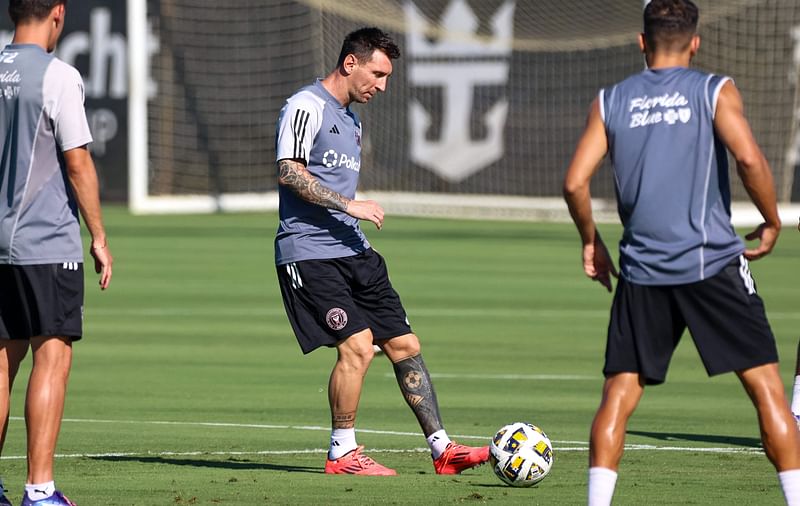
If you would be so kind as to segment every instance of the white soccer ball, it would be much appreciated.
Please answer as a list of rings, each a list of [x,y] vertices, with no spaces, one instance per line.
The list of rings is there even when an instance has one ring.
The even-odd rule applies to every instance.
[[[552,445],[546,434],[538,427],[532,424],[523,422],[515,422],[501,428],[494,437],[490,446],[490,463],[495,474],[506,484],[517,487],[526,487],[534,485],[544,479],[550,471],[553,461]]]

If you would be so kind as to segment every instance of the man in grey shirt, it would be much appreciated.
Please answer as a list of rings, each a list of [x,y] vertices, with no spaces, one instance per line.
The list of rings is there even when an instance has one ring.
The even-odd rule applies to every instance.
[[[0,136],[4,139],[0,163],[0,344],[0,419],[4,439],[8,419],[10,390],[20,364],[30,347],[33,354],[33,364],[28,386],[25,413],[28,432],[28,473],[22,505],[66,505],[73,504],[54,486],[53,459],[64,406],[66,387],[72,359],[72,342],[81,338],[83,306],[83,252],[78,214],[82,214],[91,237],[91,251],[102,289],[107,288],[111,279],[113,262],[102,221],[96,172],[87,146],[92,140],[83,105],[83,82],[77,70],[54,57],[52,53],[63,28],[66,0],[10,0],[9,13],[15,25],[14,40],[0,52]],[[0,505],[12,504],[3,494]]]
[[[642,396],[645,385],[663,383],[671,356],[687,326],[709,375],[735,371],[757,409],[765,452],[776,468],[788,504],[800,504],[800,438],[786,399],[778,370],[776,344],[747,264],[771,252],[781,228],[770,169],[744,118],[742,100],[731,79],[687,68],[699,47],[697,7],[690,0],[653,0],[644,11],[644,32],[638,41],[649,65],[646,70],[602,91],[591,107],[586,126],[568,170],[564,186],[565,196],[583,243],[583,271],[611,291],[611,276],[618,275],[592,218],[589,182],[607,153],[613,162],[619,214],[625,230],[620,243],[620,277],[615,293],[608,330],[603,396],[591,429],[589,484],[589,505],[610,505],[623,449],[626,424]],[[760,240],[757,247],[747,250],[730,223],[730,197],[726,147],[736,159],[739,175],[765,222],[745,238]]]
[[[376,28],[362,28],[346,36],[336,67],[328,76],[300,89],[287,100],[278,120],[276,143],[280,205],[280,219],[275,242],[277,272],[286,312],[303,353],[308,353],[320,347],[336,347],[338,357],[330,377],[328,394],[332,421],[330,445],[325,470],[326,474],[393,475],[397,473],[366,456],[357,444],[354,425],[364,378],[373,357],[375,344],[391,359],[400,390],[419,421],[432,453],[436,474],[456,474],[488,461],[489,447],[470,447],[451,441],[442,424],[438,404],[421,352],[420,340],[412,331],[400,298],[391,284],[383,257],[371,248],[358,223],[365,219],[382,228],[385,213],[376,201],[355,199],[361,167],[362,123],[349,106],[353,103],[367,103],[374,95],[385,90],[399,49],[387,34]]]

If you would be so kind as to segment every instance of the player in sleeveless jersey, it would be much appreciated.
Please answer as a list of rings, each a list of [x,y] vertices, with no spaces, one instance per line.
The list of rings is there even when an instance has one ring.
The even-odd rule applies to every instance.
[[[0,449],[5,439],[8,420],[10,390],[20,364],[30,348],[34,357],[26,395],[25,414],[28,438],[28,472],[22,506],[73,505],[54,485],[53,459],[64,406],[66,387],[72,359],[72,342],[81,338],[83,306],[83,254],[78,213],[82,215],[91,236],[91,251],[103,290],[111,280],[112,257],[108,248],[100,210],[97,176],[87,146],[92,140],[83,105],[83,82],[77,70],[54,57],[52,53],[63,28],[66,0],[10,0],[9,13],[15,25],[14,40],[0,52],[0,75],[4,76],[0,94],[0,138],[4,139],[0,165],[0,345]],[[1,495],[0,506],[12,504],[6,496]]]
[[[644,10],[644,33],[638,38],[649,68],[601,92],[591,107],[585,129],[565,177],[564,194],[583,243],[583,271],[611,291],[611,277],[618,274],[592,219],[589,183],[607,153],[614,169],[619,213],[624,229],[620,245],[620,270],[608,328],[603,395],[591,428],[588,504],[595,506],[611,504],[623,449],[626,424],[642,396],[645,385],[663,383],[670,358],[687,326],[709,375],[735,371],[757,410],[765,452],[777,470],[787,503],[800,505],[800,437],[788,405],[778,371],[776,345],[747,263],[770,253],[781,229],[771,172],[743,114],[742,100],[732,80],[687,68],[700,45],[696,32],[698,9],[690,0],[652,0]],[[730,198],[726,148],[734,156],[741,179],[765,222],[745,238],[760,241],[756,247],[747,250],[730,223]]]
[[[337,360],[330,377],[329,390],[332,430],[325,472],[332,474],[393,475],[397,473],[366,456],[356,442],[354,425],[363,381],[377,345],[391,361],[402,393],[416,416],[431,449],[436,473],[454,474],[488,461],[488,447],[474,448],[452,442],[443,427],[436,398],[416,335],[412,333],[399,297],[391,285],[383,258],[371,248],[359,225],[359,220],[368,220],[381,229],[385,213],[376,201],[355,199],[361,167],[362,124],[350,107],[351,103],[367,103],[376,93],[385,91],[392,68],[392,60],[399,57],[399,49],[387,35],[377,28],[363,28],[346,36],[335,71],[292,95],[281,112],[277,129],[277,152],[280,220],[275,241],[276,266],[286,311],[302,352],[308,353],[321,346],[337,348]]]

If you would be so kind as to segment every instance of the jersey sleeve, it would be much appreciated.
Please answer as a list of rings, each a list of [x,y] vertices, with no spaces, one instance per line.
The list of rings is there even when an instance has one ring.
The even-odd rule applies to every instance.
[[[313,142],[321,127],[322,119],[322,105],[307,93],[298,93],[290,98],[282,110],[278,122],[276,144],[276,160],[287,159],[296,159],[303,160],[308,164]]]
[[[55,58],[44,76],[43,90],[45,107],[45,112],[51,121],[54,129],[54,135],[62,151],[66,151],[89,144],[93,140],[88,123],[84,106],[84,84],[79,72],[74,68]]]

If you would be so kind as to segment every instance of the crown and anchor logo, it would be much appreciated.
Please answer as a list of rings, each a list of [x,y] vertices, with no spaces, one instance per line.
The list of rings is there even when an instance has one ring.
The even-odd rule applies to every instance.
[[[427,133],[433,123],[432,116],[417,99],[412,99],[410,106],[410,155],[413,162],[432,171],[449,182],[460,182],[503,157],[504,153],[503,135],[509,107],[508,99],[499,99],[482,118],[488,135],[482,139],[473,139],[470,133],[470,120],[473,114],[474,90],[480,86],[504,86],[508,81],[510,56],[512,52],[514,1],[507,1],[500,6],[490,21],[492,37],[481,37],[476,34],[480,22],[464,0],[452,0],[442,16],[441,29],[435,42],[431,42],[427,36],[433,32],[429,22],[420,12],[412,1],[407,1],[404,6],[408,29],[407,42],[409,57],[409,81],[412,86],[439,87],[443,90],[442,118],[439,139],[427,139]]]

